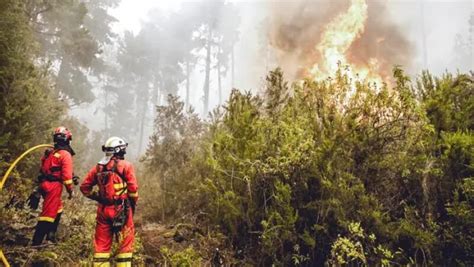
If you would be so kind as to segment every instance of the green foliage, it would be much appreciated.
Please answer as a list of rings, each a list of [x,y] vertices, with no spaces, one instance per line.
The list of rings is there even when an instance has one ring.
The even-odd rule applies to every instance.
[[[331,258],[333,258],[329,261],[336,265],[341,265],[350,263],[355,262],[359,262],[367,265],[367,260],[365,256],[364,249],[359,239],[365,238],[364,232],[359,223],[349,223],[348,229],[350,237],[340,237],[333,243],[331,251]]]
[[[77,167],[91,160],[86,157],[85,149],[92,144],[86,141],[89,131],[76,120],[66,116],[66,106],[60,103],[51,86],[48,71],[37,65],[37,46],[30,26],[30,22],[25,12],[25,1],[6,1],[0,2],[0,113],[0,166],[2,176],[10,163],[23,152],[34,145],[52,142],[52,130],[61,123],[72,129],[77,151],[80,155]],[[31,190],[38,173],[39,159],[42,155],[42,150],[25,157],[7,181],[0,199],[0,222],[2,234],[0,238],[0,245],[12,265],[57,264],[76,262],[78,258],[86,259],[90,254],[92,245],[90,241],[93,231],[95,216],[87,211],[88,207],[81,200],[65,201],[65,211],[60,228],[60,243],[54,247],[37,250],[29,247],[38,214],[25,208],[24,202]]]
[[[444,224],[443,234],[446,239],[444,244],[445,252],[450,259],[454,260],[452,263],[459,265],[468,265],[473,262],[474,248],[474,204],[474,178],[471,177],[460,183],[454,195],[453,201],[447,205],[447,212],[450,220]]]
[[[0,245],[7,258],[13,266],[57,265],[77,263],[79,259],[85,264],[88,259],[90,263],[92,259],[91,253],[92,249],[91,237],[93,236],[95,225],[95,215],[89,211],[93,208],[82,198],[71,201],[64,201],[65,204],[64,211],[58,231],[58,238],[59,242],[54,246],[45,246],[40,249],[30,247],[31,240],[37,220],[38,211],[34,211],[24,208],[3,208],[8,203],[9,199],[3,194],[0,198],[0,205],[2,208],[0,215],[0,229],[3,233],[0,239]]]
[[[433,77],[429,72],[423,72],[418,81],[416,90],[418,93],[430,120],[438,132],[445,131],[450,132],[460,130],[458,131],[474,130],[474,79],[471,75],[465,74],[454,75],[447,73],[440,78]]]
[[[175,252],[173,252],[165,246],[161,246],[160,250],[164,258],[164,263],[165,265],[169,264],[172,266],[186,267],[191,266],[200,266],[202,262],[202,258],[199,255],[193,248],[194,247],[189,247],[181,251]]]
[[[161,148],[152,152],[155,161],[148,161],[148,169],[159,169],[162,176],[172,167],[162,164],[176,158],[180,169],[193,168],[195,172],[178,172],[179,179],[195,186],[199,185],[199,191],[188,191],[195,214],[207,214],[207,219],[228,237],[235,249],[244,251],[249,261],[258,265],[299,265],[348,264],[352,265],[433,264],[469,264],[472,260],[472,197],[472,136],[470,123],[472,116],[472,77],[461,74],[455,76],[447,75],[439,79],[423,74],[415,87],[400,68],[394,68],[394,86],[375,87],[358,82],[352,83],[340,70],[333,79],[319,82],[308,80],[290,87],[284,80],[281,70],[272,71],[267,78],[267,88],[262,97],[233,90],[222,112],[215,112],[207,133],[193,140],[193,150],[182,150],[189,160],[180,160],[174,149],[181,146],[152,146]],[[161,125],[176,125],[175,130],[180,128],[181,112],[171,112],[172,116],[158,116]],[[167,133],[154,137],[152,144],[165,144]],[[169,192],[182,192],[182,187],[167,186]],[[165,161],[168,153],[175,155]],[[171,101],[170,107],[177,105]]]
[[[370,265],[383,266],[391,266],[393,262],[392,261],[399,252],[394,253],[387,248],[377,242],[377,238],[374,233],[367,235],[361,227],[360,223],[355,223],[353,222],[348,224],[348,236],[346,237],[339,236],[331,247],[331,257],[329,261],[331,264],[338,265],[360,265],[362,264],[372,266]]]
[[[291,205],[291,190],[289,185],[285,185],[278,181],[275,185],[275,191],[273,195],[275,205],[271,205],[271,209],[268,213],[268,217],[261,222],[263,229],[261,236],[263,249],[269,256],[274,255],[276,262],[278,259],[276,255],[285,253],[285,242],[289,241],[293,241],[297,238],[293,234],[295,230],[295,224],[298,217]]]
[[[474,205],[472,198],[468,197],[474,175],[474,137],[472,133],[474,117],[474,80],[472,75],[460,74],[454,76],[448,73],[438,79],[425,71],[418,81],[416,91],[437,134],[430,141],[430,151],[432,159],[431,169],[429,177],[431,181],[428,185],[429,212],[439,225],[439,229],[436,233],[442,242],[438,240],[437,247],[442,253],[439,260],[446,264],[469,265],[474,261],[474,254],[471,243],[473,235],[471,229],[474,222],[473,218],[462,214],[472,213]]]
[[[196,171],[191,163],[199,148],[198,143],[204,132],[204,125],[196,114],[191,109],[185,111],[183,102],[179,101],[178,97],[168,95],[168,106],[157,106],[157,115],[154,125],[154,133],[150,138],[150,142],[146,153],[142,160],[147,174],[144,179],[139,182],[143,184],[149,185],[143,188],[140,193],[146,203],[145,208],[153,211],[147,214],[156,217],[160,216],[163,221],[166,215],[184,213],[183,206],[189,207],[188,203],[193,203],[191,194],[183,194],[183,192],[191,193],[196,190],[196,185],[192,182],[196,180],[186,179],[195,176]],[[160,188],[159,193],[155,189]]]
[[[424,136],[422,129],[427,126],[423,114],[416,106],[405,76],[396,69],[397,93],[382,87],[378,92],[361,83],[352,89],[345,76],[339,74],[334,82],[318,82],[306,81],[302,86],[294,86],[292,95],[283,80],[281,71],[277,70],[268,76],[267,99],[263,99],[234,91],[230,98],[223,116],[211,130],[211,141],[207,164],[212,171],[203,188],[212,199],[209,210],[218,223],[224,227],[239,247],[241,243],[261,245],[262,259],[287,265],[293,258],[284,252],[298,248],[298,255],[309,258],[312,262],[327,255],[331,241],[337,238],[337,234],[349,221],[356,220],[372,227],[374,232],[388,237],[388,230],[381,229],[389,220],[389,216],[403,213],[396,201],[409,201],[415,204],[419,197],[410,192],[418,189],[407,185],[419,185],[416,175],[423,163],[417,152],[421,149],[419,143]],[[402,183],[406,184],[407,193],[399,188]],[[253,232],[258,233],[259,239],[252,237]]]
[[[24,3],[17,1],[2,1],[0,5],[0,15],[1,19],[0,30],[1,34],[0,41],[0,148],[0,166],[2,170],[7,168],[6,164],[11,162],[25,150],[36,144],[49,142],[52,129],[64,112],[64,106],[56,102],[49,86],[49,81],[40,70],[33,64],[35,44],[29,27],[28,20],[24,12]],[[36,177],[37,159],[33,161],[30,157],[19,166],[21,176]],[[12,184],[19,184],[19,176],[15,174],[7,182],[7,189]],[[11,189],[14,194],[23,190],[17,190]]]
[[[79,104],[85,102],[91,102],[94,98],[92,87],[89,77],[98,75],[105,72],[103,60],[99,57],[105,45],[115,37],[111,30],[111,23],[116,20],[107,13],[107,8],[118,6],[118,0],[95,0],[91,1],[69,0],[64,1],[52,0],[26,0],[23,11],[28,15],[29,21],[35,37],[39,44],[39,48],[37,52],[38,62],[47,68],[54,64],[58,69],[53,71],[51,75],[55,82],[55,90],[63,97],[69,99],[71,103]]]

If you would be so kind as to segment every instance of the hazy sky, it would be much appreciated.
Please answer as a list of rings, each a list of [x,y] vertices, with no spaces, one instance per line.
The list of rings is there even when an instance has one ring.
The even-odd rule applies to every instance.
[[[424,0],[426,42],[428,61],[427,67],[435,74],[439,74],[446,70],[452,71],[474,69],[473,65],[474,59],[470,59],[470,66],[457,66],[453,59],[455,34],[468,34],[468,22],[470,14],[474,11],[474,1],[468,0]],[[269,14],[269,2],[261,0],[253,1],[235,1],[241,17],[240,40],[235,47],[235,82],[234,87],[246,90],[258,90],[263,84],[264,78],[268,70],[275,67],[262,60],[258,53],[259,29],[260,22]],[[415,51],[413,61],[412,75],[420,72],[423,66],[420,14],[421,0],[379,0],[387,3],[392,21],[399,27],[405,36],[412,44]],[[191,1],[173,0],[122,0],[120,7],[109,12],[119,20],[113,27],[116,32],[122,33],[126,30],[130,30],[137,34],[140,29],[142,22],[146,21],[148,12],[155,8],[161,9],[164,13],[177,10]],[[198,66],[191,78],[191,103],[199,113],[202,108],[203,66]],[[90,114],[95,110],[98,104],[94,103],[91,105],[78,107],[71,112],[87,124],[91,129],[100,130],[101,124],[93,125],[99,120],[91,118]],[[217,92],[215,82],[211,80],[210,105],[214,107],[217,103]],[[225,77],[223,83],[224,93],[230,92],[231,86],[230,77]],[[308,5],[318,4],[318,0],[307,0]],[[184,87],[177,93],[184,99]],[[284,1],[273,0],[272,6]],[[348,0],[333,0],[337,1],[350,1]],[[150,118],[150,127],[153,120]]]
[[[179,0],[122,0],[120,6],[116,9],[111,11],[111,14],[116,17],[119,21],[115,26],[116,31],[130,30],[136,33],[139,31],[141,23],[146,18],[148,11],[154,8],[158,8],[164,10],[170,11],[171,10],[179,9],[180,5],[183,1]]]
[[[436,72],[442,71],[447,67],[452,69],[451,63],[447,62],[453,51],[455,35],[459,33],[467,33],[469,16],[473,11],[474,1],[469,0],[379,0],[388,3],[394,21],[403,28],[407,38],[414,43],[419,51],[421,44],[420,36],[421,28],[419,24],[420,8],[420,3],[423,2],[425,9],[425,28],[427,40],[428,67]],[[180,5],[184,5],[191,1],[173,0],[123,0],[119,7],[111,12],[120,21],[115,25],[115,29],[120,32],[124,30],[131,30],[136,33],[140,30],[140,26],[142,21],[146,20],[147,13],[150,9],[157,8],[167,11],[172,10],[178,10]],[[258,16],[248,7],[258,3],[261,4],[269,1],[257,0],[249,1],[231,1],[241,3],[246,13],[241,12],[242,20],[246,25],[250,21],[258,22],[265,16],[264,12]],[[241,40],[245,40],[247,30],[241,28]],[[415,63],[422,63],[421,53],[417,53],[418,57],[414,59]],[[317,0],[310,1],[307,4],[317,4]],[[260,9],[262,5],[255,5],[255,9]],[[337,1],[348,1],[346,0],[334,0]],[[282,2],[277,0],[272,2]]]
[[[438,73],[442,72],[447,68],[452,71],[461,66],[455,66],[452,61],[453,57],[454,42],[456,34],[463,34],[466,36],[468,32],[468,23],[470,14],[474,11],[474,1],[468,0],[446,0],[442,1],[426,0],[422,3],[424,4],[426,40],[428,63],[428,68],[434,72]],[[419,25],[420,7],[420,1],[391,1],[391,12],[395,22],[401,26],[405,31],[407,38],[417,46],[417,57],[414,62],[422,66],[421,39],[421,25]],[[471,59],[471,69],[473,69],[473,59]],[[467,71],[466,67],[461,70]]]

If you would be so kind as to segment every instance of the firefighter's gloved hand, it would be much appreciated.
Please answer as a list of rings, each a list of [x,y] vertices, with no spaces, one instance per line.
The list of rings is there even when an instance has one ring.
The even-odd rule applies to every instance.
[[[77,176],[73,176],[72,181],[73,179],[73,184],[76,185],[80,184],[79,183],[80,178]]]
[[[27,201],[29,207],[33,210],[39,209],[38,208],[39,204],[41,195],[38,189],[35,189],[30,195]]]
[[[132,210],[132,215],[136,214],[135,213],[136,207],[136,202],[135,202],[132,200],[130,200],[130,206]]]
[[[101,198],[97,192],[93,192],[92,194],[88,196],[89,199],[94,200],[102,204],[107,204],[106,201],[105,201]]]
[[[73,190],[69,190],[67,191],[68,193],[68,199],[72,199],[74,194]]]
[[[90,196],[89,198],[96,201],[100,202],[101,199],[98,193],[97,192],[93,192]]]
[[[91,194],[87,196],[88,198],[95,201],[99,201],[99,194],[98,196],[97,192],[92,192]]]

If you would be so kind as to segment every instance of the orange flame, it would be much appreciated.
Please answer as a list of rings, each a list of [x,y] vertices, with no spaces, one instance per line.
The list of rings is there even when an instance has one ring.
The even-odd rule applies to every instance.
[[[316,47],[322,57],[322,61],[320,65],[316,63],[310,71],[311,75],[316,79],[322,79],[330,76],[334,74],[340,66],[344,67],[349,78],[353,81],[358,80],[358,81],[382,84],[382,79],[379,74],[379,65],[377,59],[371,58],[366,66],[356,66],[347,61],[347,52],[353,42],[363,34],[368,16],[368,6],[366,0],[352,0],[351,5],[345,13],[341,14],[328,24],[325,30],[322,34],[321,42]]]

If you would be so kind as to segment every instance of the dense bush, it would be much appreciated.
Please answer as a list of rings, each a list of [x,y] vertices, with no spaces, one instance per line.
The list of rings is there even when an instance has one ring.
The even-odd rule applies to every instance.
[[[190,164],[193,158],[197,153],[199,141],[202,137],[205,129],[203,123],[192,109],[184,111],[184,103],[179,101],[177,97],[169,95],[167,101],[169,105],[157,107],[157,116],[154,122],[154,133],[150,138],[150,142],[145,155],[143,156],[142,161],[145,168],[144,175],[139,175],[139,179],[147,179],[138,181],[147,185],[140,190],[144,198],[143,205],[144,213],[148,216],[157,219],[165,220],[169,214],[183,214],[189,211],[193,203],[189,193],[196,191],[196,181],[197,170]]]
[[[302,265],[341,264],[345,263],[374,265],[405,264],[473,264],[473,216],[473,138],[472,134],[473,102],[473,77],[466,75],[446,75],[438,79],[424,72],[415,87],[399,68],[395,68],[393,85],[378,87],[351,81],[340,70],[333,79],[317,82],[310,80],[290,86],[284,80],[282,72],[277,69],[269,74],[264,95],[258,96],[234,90],[222,112],[216,112],[205,134],[202,123],[183,111],[176,99],[170,99],[168,108],[160,107],[153,136],[147,155],[146,168],[156,174],[164,196],[174,198],[166,201],[166,212],[180,216],[185,207],[205,217],[226,235],[237,251],[241,251],[252,264]]]

